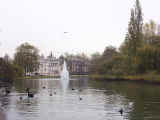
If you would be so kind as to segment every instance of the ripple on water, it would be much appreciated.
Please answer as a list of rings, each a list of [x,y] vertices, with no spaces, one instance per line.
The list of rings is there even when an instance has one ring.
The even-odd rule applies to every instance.
[[[143,119],[147,120],[154,119],[159,119],[160,112],[160,96],[152,94],[151,93],[149,97],[147,91],[145,94],[145,90],[141,91],[141,89],[145,89],[142,87],[138,87],[133,84],[127,83],[122,84],[118,84],[113,82],[105,84],[103,82],[93,83],[90,82],[89,84],[85,81],[80,84],[79,86],[79,82],[75,77],[73,81],[72,79],[68,88],[64,94],[61,88],[58,79],[47,79],[39,80],[23,81],[21,85],[16,85],[14,90],[8,96],[0,97],[0,104],[4,107],[4,111],[7,117],[7,120],[54,120],[52,119],[59,120],[124,120],[122,119],[129,120],[139,120]],[[29,87],[35,92],[35,97],[27,101],[27,95],[24,88],[26,88]],[[118,111],[123,107],[124,113],[122,117]],[[22,101],[18,98],[21,96],[24,97]],[[57,92],[51,96],[49,94],[54,92],[55,91]],[[41,88],[45,85],[45,89]],[[133,91],[134,88],[138,92]],[[79,91],[80,88],[83,91]],[[81,96],[82,100],[79,99]],[[73,88],[76,90],[71,90]],[[148,89],[148,87],[145,88]]]

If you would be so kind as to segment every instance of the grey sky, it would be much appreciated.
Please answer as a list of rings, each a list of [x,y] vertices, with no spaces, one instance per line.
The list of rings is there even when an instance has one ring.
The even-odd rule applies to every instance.
[[[56,54],[60,54],[65,52],[74,53],[84,52],[90,54],[97,51],[102,52],[107,45],[112,45],[117,47],[121,44],[124,39],[127,28],[130,15],[130,10],[134,3],[134,0],[0,0],[0,57],[7,53],[12,56],[13,56],[16,47],[22,43],[28,42],[38,47],[43,54],[47,55],[51,51],[55,52]],[[159,23],[160,20],[160,16],[157,11],[160,11],[160,0],[141,0],[141,4],[143,9],[144,17],[145,21],[152,19]],[[70,32],[64,34],[65,31]]]

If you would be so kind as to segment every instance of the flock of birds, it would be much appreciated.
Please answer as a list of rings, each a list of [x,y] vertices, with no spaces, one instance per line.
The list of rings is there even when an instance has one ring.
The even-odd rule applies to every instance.
[[[34,97],[34,93],[30,91],[30,88],[26,88],[27,97],[29,98],[33,98]],[[54,96],[55,95],[57,94],[55,90],[53,93],[51,91],[49,95],[49,96],[53,96],[53,94],[54,92]],[[22,98],[24,97],[20,96],[20,100],[24,99]],[[6,93],[10,93],[9,89],[7,92],[6,90]],[[82,100],[82,97],[79,97],[79,100]],[[46,87],[44,86],[41,88],[46,89]],[[71,90],[75,90],[73,87]],[[79,92],[83,91],[81,90],[80,88]]]
[[[30,91],[30,88],[26,88],[27,97],[30,98],[34,98],[34,93]],[[11,91],[8,89],[6,88],[2,91],[4,96],[5,94],[7,96]],[[118,111],[121,115],[122,116],[124,112],[123,108],[122,108]],[[21,100],[23,100],[23,97],[21,96],[18,98]],[[41,88],[45,89],[47,87],[44,86]],[[82,100],[82,97],[79,97],[79,100]],[[51,93],[48,95],[53,96],[53,94]],[[83,91],[81,89],[80,88],[79,92]],[[71,90],[75,90],[73,87]],[[56,94],[56,92],[53,93]]]

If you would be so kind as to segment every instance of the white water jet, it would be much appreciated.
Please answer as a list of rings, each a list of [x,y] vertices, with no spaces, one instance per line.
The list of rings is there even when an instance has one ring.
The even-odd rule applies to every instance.
[[[69,82],[69,71],[68,73],[66,62],[64,60],[63,68],[61,72],[61,77],[60,75],[61,79],[60,77],[62,87],[64,91],[67,89]]]

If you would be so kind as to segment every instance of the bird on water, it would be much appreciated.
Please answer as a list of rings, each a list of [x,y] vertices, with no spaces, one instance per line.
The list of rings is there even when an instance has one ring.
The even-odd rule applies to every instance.
[[[123,109],[121,108],[119,111],[119,112],[121,115],[122,117],[123,113]]]
[[[27,87],[26,91],[29,98],[33,98],[34,96],[34,94],[30,92],[30,89],[28,88]]]
[[[79,96],[79,100],[82,100],[81,96],[80,98]]]

